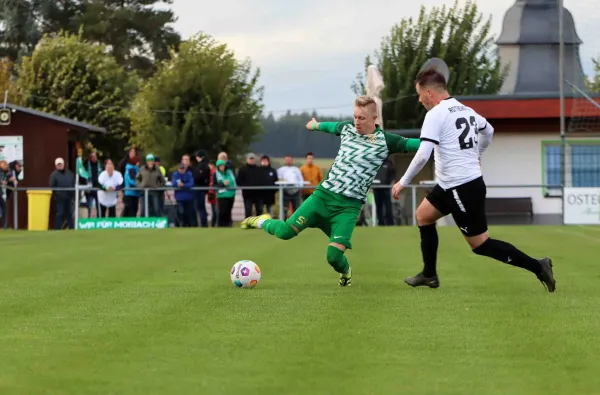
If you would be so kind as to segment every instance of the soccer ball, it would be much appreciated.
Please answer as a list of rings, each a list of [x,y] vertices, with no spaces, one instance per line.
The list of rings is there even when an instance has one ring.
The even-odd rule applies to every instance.
[[[231,270],[230,277],[232,282],[236,287],[241,288],[252,288],[256,286],[259,282],[261,278],[261,271],[259,267],[253,261],[247,260],[241,260],[234,264]]]

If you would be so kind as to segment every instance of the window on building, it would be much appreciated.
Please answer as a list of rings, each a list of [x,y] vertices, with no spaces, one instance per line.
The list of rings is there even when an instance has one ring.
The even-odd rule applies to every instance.
[[[565,164],[566,172],[564,175],[566,178],[565,186],[570,187],[600,187],[600,140],[580,142],[572,141],[567,143],[566,147]],[[563,178],[562,159],[562,147],[560,142],[544,143],[543,149],[544,173],[545,194],[549,196],[561,196],[561,187]]]

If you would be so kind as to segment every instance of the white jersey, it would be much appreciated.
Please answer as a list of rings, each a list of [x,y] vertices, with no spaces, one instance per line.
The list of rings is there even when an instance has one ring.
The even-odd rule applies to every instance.
[[[441,102],[427,113],[421,131],[421,140],[434,143],[435,174],[438,179],[438,184],[444,189],[454,188],[482,176],[480,164],[479,134],[493,134],[493,129],[489,127],[486,120],[469,107],[465,106],[453,97],[441,101]]]

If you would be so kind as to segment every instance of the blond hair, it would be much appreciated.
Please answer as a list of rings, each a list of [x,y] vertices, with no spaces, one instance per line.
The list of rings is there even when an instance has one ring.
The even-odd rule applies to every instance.
[[[372,97],[368,95],[361,95],[355,99],[355,106],[360,107],[366,107],[370,105],[377,105],[375,99]]]

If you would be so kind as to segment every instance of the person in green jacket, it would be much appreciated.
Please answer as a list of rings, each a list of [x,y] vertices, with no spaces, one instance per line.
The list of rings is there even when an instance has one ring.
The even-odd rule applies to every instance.
[[[217,169],[213,176],[213,185],[215,186],[217,198],[217,227],[232,227],[232,213],[236,192],[236,182],[234,173],[227,167],[227,162],[223,160],[218,160],[216,163]]]

